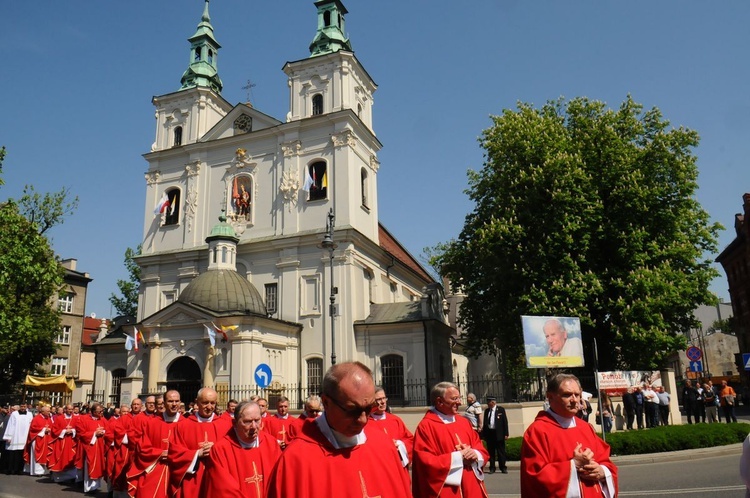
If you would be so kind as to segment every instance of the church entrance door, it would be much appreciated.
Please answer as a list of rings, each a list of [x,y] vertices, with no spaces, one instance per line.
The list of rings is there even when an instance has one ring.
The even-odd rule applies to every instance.
[[[197,363],[192,359],[188,357],[181,357],[172,362],[167,371],[167,390],[175,390],[179,392],[181,401],[187,405],[195,400],[198,391],[202,386],[202,378],[200,369]]]

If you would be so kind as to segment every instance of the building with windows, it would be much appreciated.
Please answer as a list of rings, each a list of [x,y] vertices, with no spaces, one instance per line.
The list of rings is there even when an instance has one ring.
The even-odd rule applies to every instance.
[[[80,400],[84,397],[81,388],[82,384],[79,380],[82,338],[84,325],[84,315],[88,285],[92,280],[87,273],[77,271],[77,260],[73,259],[61,260],[61,265],[65,268],[64,286],[58,295],[57,306],[61,313],[61,327],[56,337],[55,341],[58,347],[57,351],[52,357],[48,365],[50,375],[54,376],[63,375],[73,378],[76,382],[76,391],[73,395],[74,402]]]
[[[378,88],[355,54],[345,28],[346,9],[340,0],[316,1],[317,14],[307,57],[284,64],[290,107],[284,119],[276,119],[245,103],[233,105],[224,99],[217,64],[220,46],[215,36],[207,2],[195,34],[188,39],[190,60],[176,91],[154,97],[156,124],[155,141],[147,154],[146,199],[142,252],[137,261],[142,271],[137,324],[125,325],[98,341],[95,387],[112,385],[116,374],[124,403],[137,394],[178,388],[188,400],[201,385],[215,386],[218,390],[269,383],[269,389],[298,401],[320,387],[323,374],[333,361],[358,360],[372,368],[378,381],[386,384],[392,404],[425,404],[427,390],[436,382],[452,378],[453,356],[450,339],[455,331],[449,324],[443,288],[379,221],[377,187],[380,143],[373,127],[373,95]],[[127,336],[143,335],[139,349],[123,349]],[[259,378],[255,371],[262,363],[271,367],[272,379]],[[404,389],[410,383],[419,389]]]
[[[743,366],[741,359],[743,353],[750,353],[750,231],[750,192],[742,195],[743,205],[743,211],[735,215],[734,225],[736,237],[719,255],[715,260],[722,265],[727,276],[728,288],[733,308],[735,332],[738,340],[739,348],[739,364]],[[747,386],[750,382],[743,367],[740,372],[743,377],[743,383]]]

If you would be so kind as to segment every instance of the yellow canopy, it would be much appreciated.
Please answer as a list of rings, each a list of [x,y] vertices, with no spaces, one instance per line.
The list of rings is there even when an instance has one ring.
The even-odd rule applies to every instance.
[[[72,392],[75,388],[75,382],[71,379],[66,379],[66,375],[62,375],[53,377],[40,377],[27,375],[24,384],[25,386],[32,387],[39,391],[58,392]]]

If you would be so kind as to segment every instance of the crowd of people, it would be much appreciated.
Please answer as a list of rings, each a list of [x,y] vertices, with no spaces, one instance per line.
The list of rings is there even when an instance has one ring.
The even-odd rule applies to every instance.
[[[400,418],[389,411],[385,390],[375,386],[370,369],[357,361],[332,366],[324,376],[321,396],[309,396],[299,417],[289,415],[289,399],[278,397],[275,413],[269,413],[267,399],[230,400],[221,415],[217,407],[217,393],[211,388],[201,388],[194,402],[186,407],[175,390],[109,409],[94,401],[85,412],[69,404],[53,412],[49,406],[40,406],[35,416],[22,404],[0,419],[5,445],[0,464],[6,473],[49,474],[53,482],[79,484],[88,495],[106,489],[111,496],[160,498],[217,497],[287,498],[314,496],[360,497],[364,496],[425,498],[443,496],[487,497],[484,468],[506,472],[504,447],[508,432],[506,412],[490,397],[486,410],[477,409],[476,397],[469,393],[466,401],[473,407],[473,418],[461,416],[462,397],[456,384],[441,381],[430,390],[430,407],[412,435]],[[553,378],[548,389],[549,409],[542,411],[524,436],[522,470],[523,496],[551,496],[550,489],[566,490],[574,481],[579,490],[604,489],[611,498],[616,492],[616,469],[609,460],[609,447],[596,437],[589,424],[575,424],[575,414],[581,395],[580,383],[573,375]],[[548,445],[558,437],[560,444]]]
[[[737,395],[734,389],[723,379],[720,386],[714,386],[710,378],[705,383],[686,381],[682,391],[683,404],[688,424],[692,424],[694,419],[696,423],[712,423],[721,422],[723,416],[725,423],[738,422],[734,411],[737,400]]]

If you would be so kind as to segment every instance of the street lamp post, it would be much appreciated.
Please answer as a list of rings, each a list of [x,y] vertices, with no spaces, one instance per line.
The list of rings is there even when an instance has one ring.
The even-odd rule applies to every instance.
[[[326,232],[323,240],[318,246],[329,251],[330,263],[330,302],[329,309],[331,336],[331,365],[336,365],[335,340],[335,323],[334,319],[335,309],[335,297],[337,293],[337,289],[334,285],[333,276],[333,271],[334,251],[339,245],[333,242],[334,224],[335,218],[332,207],[327,216]]]

